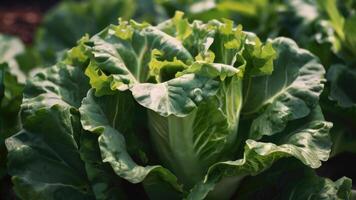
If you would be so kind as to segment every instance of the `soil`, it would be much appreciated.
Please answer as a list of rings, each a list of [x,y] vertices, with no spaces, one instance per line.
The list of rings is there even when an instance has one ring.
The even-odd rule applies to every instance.
[[[27,44],[31,44],[33,40],[33,36],[36,29],[40,24],[44,12],[45,12],[58,2],[58,0],[48,0],[44,1],[32,0],[15,0],[17,1],[9,0],[2,0],[0,6],[0,33],[3,33],[11,35],[15,35],[19,37]]]

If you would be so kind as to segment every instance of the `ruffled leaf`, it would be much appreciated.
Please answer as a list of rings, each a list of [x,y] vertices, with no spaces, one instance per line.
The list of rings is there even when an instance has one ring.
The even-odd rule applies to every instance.
[[[316,168],[321,165],[321,161],[325,161],[329,156],[331,144],[328,133],[332,123],[324,122],[320,115],[320,109],[316,109],[307,119],[301,120],[296,125],[294,124],[287,128],[285,132],[280,133],[279,137],[270,140],[270,142],[260,142],[249,139],[246,142],[243,158],[238,160],[221,162],[213,165],[209,170],[203,182],[197,184],[191,191],[187,199],[203,199],[207,197],[209,193],[214,190],[213,196],[220,193],[214,189],[219,181],[224,181],[224,177],[231,177],[240,180],[250,175],[256,175],[271,167],[273,163],[282,158],[292,157],[296,158],[306,165],[312,168]],[[310,123],[305,124],[306,120]]]
[[[91,44],[87,47],[93,56],[92,62],[91,66],[92,66],[91,72],[95,72],[90,75],[91,82],[95,82],[97,83],[92,85],[96,90],[97,94],[110,94],[109,89],[114,90],[125,90],[131,87],[138,82],[146,82],[150,77],[150,69],[149,64],[152,60],[150,59],[153,50],[161,52],[160,60],[174,61],[172,59],[177,59],[184,63],[190,62],[193,58],[188,51],[183,47],[179,41],[172,37],[151,26],[145,27],[140,27],[129,25],[132,30],[132,39],[124,39],[120,38],[115,35],[116,26],[110,26],[99,34],[90,39]],[[108,85],[111,87],[104,90],[96,85]],[[101,78],[103,73],[107,78]]]
[[[69,66],[59,65],[44,71],[40,73],[31,80],[25,90],[21,116],[22,120],[23,128],[20,132],[6,140],[6,145],[9,152],[8,158],[9,174],[13,176],[14,189],[19,197],[26,199],[94,199],[86,174],[84,166],[79,154],[78,139],[79,134],[75,128],[78,124],[77,115],[74,108],[79,106],[84,93],[88,88],[87,80],[83,73],[80,69]]]
[[[272,74],[268,76],[263,76],[245,79],[243,114],[248,115],[255,113],[260,114],[254,119],[250,132],[251,138],[258,139],[265,135],[272,135],[283,130],[289,121],[301,118],[307,116],[319,100],[319,96],[323,89],[324,80],[323,76],[325,72],[323,66],[319,63],[317,58],[307,51],[299,48],[293,41],[285,38],[278,38],[272,41],[272,44],[277,51],[277,58],[274,62],[274,70]],[[260,93],[261,95],[256,96],[255,93]]]
[[[135,144],[131,142],[127,143],[128,138],[134,139],[133,142],[137,142],[137,140],[133,138],[133,124],[127,123],[127,121],[132,121],[133,107],[133,98],[127,93],[110,96],[98,97],[93,96],[95,91],[91,90],[83,101],[80,111],[82,117],[81,121],[84,129],[94,133],[99,134],[98,142],[102,158],[104,163],[109,163],[117,175],[132,183],[139,183],[146,180],[151,180],[150,187],[155,184],[161,184],[162,180],[170,184],[172,190],[181,191],[181,187],[178,183],[176,177],[168,170],[159,165],[147,166],[142,166],[136,163],[128,152]],[[134,150],[129,153],[133,154],[138,149]],[[155,182],[156,177],[160,177]]]

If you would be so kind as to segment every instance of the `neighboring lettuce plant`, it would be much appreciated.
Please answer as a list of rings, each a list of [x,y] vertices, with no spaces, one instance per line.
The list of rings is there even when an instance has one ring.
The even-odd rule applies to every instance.
[[[119,20],[119,25],[110,25],[92,37],[84,36],[76,46],[65,54],[65,59],[53,66],[39,73],[29,81],[25,89],[21,113],[22,130],[7,140],[9,173],[13,176],[14,188],[20,199],[130,199],[134,198],[167,199],[228,199],[233,197],[249,199],[259,193],[260,188],[271,188],[269,181],[276,180],[276,172],[282,174],[288,173],[287,169],[298,169],[298,182],[294,182],[295,176],[285,176],[272,194],[273,199],[297,199],[301,197],[335,197],[341,199],[350,197],[351,179],[343,178],[335,182],[316,176],[312,169],[320,167],[322,162],[328,159],[331,147],[329,131],[333,124],[325,121],[318,105],[319,96],[323,89],[325,71],[317,58],[306,50],[300,48],[290,39],[278,38],[262,42],[255,34],[242,31],[242,26],[235,27],[231,20],[188,23],[178,11],[173,18],[156,26],[129,21]],[[239,193],[252,184],[258,184],[247,193]],[[140,191],[145,190],[146,197]]]
[[[320,0],[318,3],[322,18],[329,28],[330,30],[328,43],[330,47],[327,50],[334,55],[334,59],[330,63],[328,70],[327,77],[328,82],[325,96],[322,100],[322,106],[326,113],[329,119],[333,121],[335,126],[331,135],[333,139],[333,155],[344,152],[351,152],[356,153],[356,128],[355,124],[356,120],[356,93],[352,86],[356,83],[356,1],[351,0],[349,1],[325,0],[325,1]]]
[[[104,28],[109,24],[116,23],[117,19],[120,17],[127,19],[133,18],[153,22],[157,22],[167,18],[163,11],[156,6],[153,2],[153,0],[104,0],[106,1],[88,0],[79,1],[71,0],[67,0],[60,3],[49,11],[44,17],[42,24],[36,33],[35,42],[35,48],[40,54],[41,60],[41,64],[46,65],[52,65],[61,57],[64,51],[76,45],[76,41],[81,38],[84,34],[95,34]]]
[[[158,4],[159,4],[164,8],[168,15],[172,16],[176,10],[184,10],[190,18],[197,19],[204,21],[208,21],[214,19],[219,19],[228,18],[240,23],[244,24],[244,29],[252,31],[261,37],[266,38],[277,35],[279,33],[281,26],[278,26],[282,19],[284,10],[286,10],[287,5],[283,4],[281,0],[156,0]],[[290,4],[288,0],[285,4]]]
[[[270,169],[256,176],[253,176],[246,178],[236,192],[236,199],[242,200],[259,199],[350,199],[350,191],[347,189],[351,187],[351,181],[345,177],[333,182],[329,179],[319,177],[311,170],[304,166],[296,160],[282,160],[277,163]]]
[[[7,175],[7,169],[6,165],[7,161],[7,151],[5,145],[5,139],[17,132],[21,129],[18,118],[18,112],[19,112],[22,99],[22,94],[25,82],[25,73],[20,70],[20,65],[17,61],[17,57],[24,55],[25,51],[25,47],[19,39],[6,35],[0,34],[0,195],[2,199],[9,200],[13,198],[13,194],[11,190],[11,185],[9,177]]]
[[[0,179],[6,172],[6,157],[5,138],[9,137],[12,134],[17,132],[20,128],[18,119],[18,115],[22,98],[22,93],[25,82],[25,75],[20,69],[18,64],[16,60],[16,56],[22,54],[25,50],[24,46],[20,40],[14,37],[9,36],[0,34]]]
[[[87,33],[92,35],[107,26],[107,24],[113,23],[117,20],[118,16],[129,18],[133,16],[133,4],[128,0],[118,0],[96,1],[95,0],[75,1],[70,0],[62,2],[47,13],[44,18],[41,26],[36,33],[35,44],[36,48],[39,52],[42,58],[42,63],[47,64],[54,64],[58,55],[57,54],[61,51],[73,47],[81,36]]]

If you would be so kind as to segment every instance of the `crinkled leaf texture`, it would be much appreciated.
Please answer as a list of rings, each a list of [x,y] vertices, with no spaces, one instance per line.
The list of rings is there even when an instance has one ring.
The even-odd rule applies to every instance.
[[[38,198],[57,199],[56,195],[68,193],[64,198],[89,199],[114,199],[126,194],[120,190],[120,184],[129,182],[135,184],[142,182],[148,196],[153,199],[165,198],[174,199],[186,198],[191,199],[230,199],[244,180],[268,170],[278,160],[283,158],[294,159],[307,168],[316,168],[329,157],[331,142],[328,134],[331,124],[325,121],[318,105],[318,97],[323,88],[323,68],[312,54],[299,48],[291,39],[279,38],[262,43],[255,34],[243,32],[240,26],[234,27],[232,21],[221,22],[214,20],[205,24],[199,21],[190,23],[177,12],[176,17],[157,26],[120,20],[119,25],[111,25],[91,38],[85,37],[69,52],[63,62],[39,74],[27,86],[21,113],[24,130],[6,141],[10,152],[9,161],[17,193],[23,198],[32,199]],[[45,169],[48,175],[40,176]],[[66,65],[76,63],[76,67]],[[54,173],[54,168],[62,173]]]
[[[316,58],[306,50],[299,49],[295,43],[288,39],[283,38],[279,38],[272,41],[273,46],[277,51],[277,57],[274,61],[274,71],[270,76],[248,77],[245,79],[244,98],[244,103],[242,107],[242,115],[252,118],[252,122],[249,133],[247,137],[243,158],[235,161],[228,161],[215,164],[210,168],[204,181],[194,187],[189,197],[190,199],[205,198],[211,190],[213,190],[217,182],[225,176],[231,177],[235,177],[235,181],[249,175],[255,175],[267,169],[277,160],[284,157],[295,157],[309,167],[316,168],[320,166],[322,160],[327,160],[330,152],[331,145],[328,133],[332,123],[325,122],[319,110],[312,112],[317,104],[319,95],[323,88],[323,75],[325,71]],[[262,138],[264,142],[255,141]],[[302,120],[302,124],[297,122]],[[257,93],[263,94],[256,96]],[[216,197],[220,196],[219,192]]]
[[[59,65],[48,69],[44,72],[40,73],[29,82],[25,89],[21,113],[23,126],[23,130],[5,141],[9,152],[8,157],[9,174],[13,176],[14,189],[21,199],[77,199],[94,198],[87,193],[91,190],[86,176],[83,163],[80,159],[78,148],[75,137],[76,131],[73,126],[76,117],[72,114],[74,107],[79,105],[84,91],[88,89],[88,86],[86,78],[80,69],[68,66]]]
[[[310,113],[310,109],[314,107],[318,104],[319,96],[323,89],[324,77],[325,71],[323,67],[318,61],[318,59],[309,52],[303,49],[298,48],[295,42],[289,39],[283,38],[279,38],[272,41],[273,47],[278,51],[278,56],[274,63],[274,70],[271,76],[250,77],[245,80],[244,91],[244,101],[242,113],[246,115],[252,114],[258,112],[258,116],[253,120],[250,134],[253,139],[259,139],[264,135],[272,135],[283,130],[289,121],[301,118],[306,116]],[[257,92],[261,95],[256,96]]]
[[[227,161],[214,164],[209,170],[207,175],[204,181],[193,188],[189,197],[191,199],[201,199],[206,197],[210,191],[214,189],[216,183],[225,177],[234,178],[237,180],[241,179],[249,175],[256,175],[271,167],[273,163],[282,158],[290,157],[294,157],[298,159],[307,166],[314,168],[321,166],[321,160],[326,160],[329,156],[331,144],[328,133],[332,123],[324,122],[322,116],[320,109],[316,109],[307,117],[294,122],[276,137],[266,138],[264,142],[261,142],[250,139],[246,141],[243,158],[233,161]],[[211,197],[217,198],[219,194]]]

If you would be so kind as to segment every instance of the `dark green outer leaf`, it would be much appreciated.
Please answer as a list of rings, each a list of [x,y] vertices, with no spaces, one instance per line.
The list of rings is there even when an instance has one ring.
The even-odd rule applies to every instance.
[[[0,34],[0,106],[1,116],[9,115],[18,112],[21,96],[22,91],[25,78],[23,72],[20,70],[15,57],[24,52],[24,46],[20,40],[14,37],[9,36]],[[0,130],[5,131],[3,127],[0,124]]]
[[[349,85],[356,81],[356,71],[349,66],[338,64],[331,66],[328,71],[327,75],[328,83],[327,91],[325,91],[325,95],[322,101],[322,107],[328,119],[333,121],[334,127],[332,130],[331,135],[333,143],[333,147],[332,156],[344,152],[356,152],[356,133],[355,135],[356,128],[355,124],[356,114],[356,96],[353,88]]]
[[[89,180],[90,180],[93,192],[97,200],[108,200],[127,199],[125,193],[122,188],[122,181],[116,175],[112,169],[111,166],[102,162],[102,158],[100,152],[98,141],[98,136],[91,133],[85,132],[81,134],[80,143],[81,144],[80,151],[81,158],[85,163],[85,167],[87,174]]]
[[[80,159],[78,141],[77,141],[79,134],[76,128],[78,121],[76,120],[77,114],[75,107],[79,106],[80,102],[88,88],[88,81],[80,69],[69,66],[59,64],[40,73],[31,80],[25,89],[24,102],[22,106],[22,118],[23,130],[6,140],[6,144],[9,152],[8,159],[9,172],[13,177],[14,188],[18,196],[23,199],[94,199],[82,160]]]
[[[242,159],[217,163],[210,168],[206,177],[202,183],[198,183],[191,191],[187,199],[204,199],[205,197],[216,198],[220,195],[220,198],[228,198],[221,196],[221,192],[214,190],[214,189],[219,181],[224,181],[224,177],[234,177],[237,181],[235,185],[242,179],[249,175],[256,175],[271,167],[274,162],[282,158],[289,157],[294,157],[296,158],[306,165],[312,168],[317,168],[321,165],[321,161],[325,161],[329,156],[331,145],[328,133],[332,125],[324,120],[321,113],[320,108],[317,108],[306,118],[295,121],[286,127],[285,131],[281,132],[273,139],[264,139],[271,142],[258,142],[250,139],[246,141],[244,156]]]
[[[28,118],[25,125],[30,130],[23,130],[5,141],[9,152],[8,157],[9,174],[13,176],[14,189],[18,196],[23,199],[93,199],[90,187],[86,177],[83,164],[79,158],[78,147],[74,140],[69,121],[63,123],[63,119],[70,119],[69,111],[62,110],[58,105],[47,110],[43,109]],[[58,140],[62,141],[59,147]]]
[[[152,50],[156,49],[162,52],[163,56],[159,59],[172,61],[175,57],[176,58],[184,62],[188,62],[192,61],[192,57],[190,54],[182,45],[178,40],[151,26],[141,29],[132,29],[131,25],[127,25],[127,31],[132,33],[131,38],[122,39],[120,35],[116,35],[115,30],[120,29],[120,27],[110,26],[100,33],[91,38],[90,41],[94,44],[86,47],[93,56],[93,60],[86,74],[89,76],[92,87],[96,89],[96,95],[112,94],[113,91],[118,90],[122,91],[132,87],[135,83],[146,82],[149,78],[149,69],[148,64],[150,61]],[[104,75],[101,74],[103,71]]]
[[[149,166],[142,166],[137,164],[129,153],[132,143],[128,147],[126,140],[132,138],[132,124],[126,122],[129,121],[134,121],[132,117],[133,111],[133,105],[134,101],[130,93],[118,93],[112,96],[94,97],[94,90],[90,90],[87,96],[84,100],[80,110],[82,117],[81,121],[84,129],[100,135],[98,139],[102,158],[104,163],[109,163],[117,175],[132,183],[137,183],[142,182],[147,179],[147,187],[153,189],[154,185],[160,184],[166,182],[170,185],[169,191],[173,191],[173,194],[181,191],[181,187],[178,183],[176,177],[168,170],[159,165]],[[169,195],[171,198],[177,198],[173,196]],[[168,191],[164,192],[163,193],[169,193]]]
[[[334,182],[326,178],[317,176],[313,170],[302,165],[294,159],[283,159],[276,163],[271,169],[256,176],[252,176],[245,179],[237,191],[236,191],[234,199],[244,200],[245,199],[254,199],[259,200],[266,199],[281,200],[285,199],[298,200],[311,199],[315,200],[322,199],[332,199],[339,200],[344,199],[346,200],[351,198],[351,180],[345,177],[343,177]]]
[[[330,92],[329,96],[330,100],[338,101],[337,102],[338,105],[344,108],[350,108],[354,107],[355,110],[356,108],[356,92],[354,92],[354,88],[349,85],[356,82],[356,69],[352,69],[352,68],[344,65],[338,64],[339,65],[334,65],[330,67],[327,74],[327,78],[330,83]]]
[[[19,54],[23,53],[24,49],[24,46],[20,40],[14,37],[9,36],[0,34],[0,178],[6,173],[6,148],[4,143],[5,139],[13,134],[19,130],[19,123],[17,114],[20,108],[24,80],[25,78],[23,72],[19,70],[19,67],[15,59]]]

